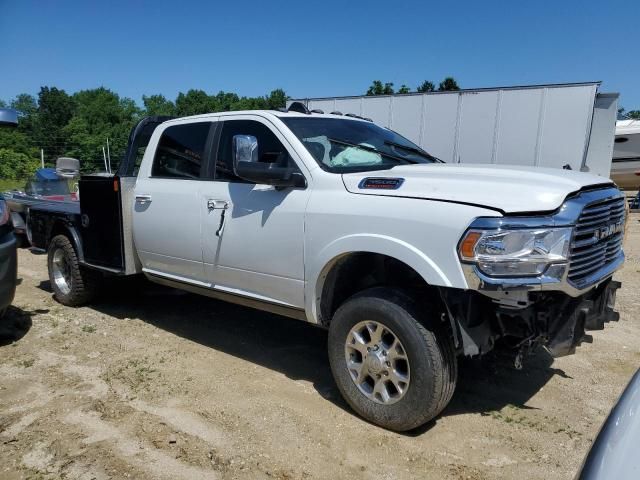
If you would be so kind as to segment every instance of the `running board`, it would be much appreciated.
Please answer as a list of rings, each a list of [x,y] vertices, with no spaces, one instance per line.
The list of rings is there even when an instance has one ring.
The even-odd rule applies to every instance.
[[[274,303],[232,293],[222,291],[211,288],[203,287],[185,282],[171,279],[148,272],[144,272],[149,280],[162,285],[182,290],[239,305],[299,320],[307,321],[304,309],[279,305]]]

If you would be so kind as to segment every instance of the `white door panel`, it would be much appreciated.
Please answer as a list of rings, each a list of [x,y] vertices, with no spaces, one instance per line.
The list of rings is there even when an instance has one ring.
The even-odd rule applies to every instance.
[[[198,189],[202,182],[195,180],[147,178],[136,184],[135,197],[149,195],[150,201],[134,200],[133,224],[134,240],[143,268],[157,272],[170,274],[190,280],[202,281],[206,279],[203,266],[201,243],[200,210],[198,203]]]
[[[304,262],[303,255],[304,207],[308,194],[306,190],[290,189],[277,190],[272,186],[218,181],[203,182],[200,198],[204,217],[203,226],[203,253],[205,270],[213,288],[234,289],[269,300],[302,308],[304,304]],[[228,208],[225,212],[224,228],[218,237],[223,209],[208,209],[209,200],[228,202]]]

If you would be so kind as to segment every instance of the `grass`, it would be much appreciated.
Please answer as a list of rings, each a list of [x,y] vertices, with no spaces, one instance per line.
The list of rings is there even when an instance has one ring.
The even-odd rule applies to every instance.
[[[517,425],[533,429],[542,432],[548,432],[558,434],[563,433],[572,438],[580,437],[582,434],[568,426],[561,425],[558,419],[554,417],[544,416],[544,420],[538,420],[526,416],[521,407],[509,404],[499,411],[495,410],[487,413],[494,419],[502,421],[508,424]]]
[[[28,368],[34,365],[34,359],[25,359],[27,360],[23,360],[18,363],[21,366],[25,368]]]
[[[109,384],[112,379],[117,379],[129,385],[133,391],[148,390],[150,383],[159,376],[159,372],[151,366],[148,357],[134,358],[128,360],[125,364],[120,366],[111,373],[107,373],[106,379]]]
[[[83,325],[81,329],[84,332],[89,333],[93,333],[97,330],[96,329],[95,325],[94,325],[88,324],[90,325]]]
[[[20,189],[24,188],[26,181],[24,180],[14,180],[0,179],[0,193],[6,191],[16,189]]]

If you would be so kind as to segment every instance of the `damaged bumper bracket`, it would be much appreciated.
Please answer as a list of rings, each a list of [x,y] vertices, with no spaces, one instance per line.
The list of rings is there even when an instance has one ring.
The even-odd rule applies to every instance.
[[[549,338],[546,347],[553,357],[559,357],[573,354],[577,346],[584,341],[590,342],[591,337],[585,334],[585,330],[601,330],[607,322],[619,320],[619,313],[614,311],[616,292],[621,286],[621,282],[610,280],[586,295],[570,301],[556,318],[549,318]]]

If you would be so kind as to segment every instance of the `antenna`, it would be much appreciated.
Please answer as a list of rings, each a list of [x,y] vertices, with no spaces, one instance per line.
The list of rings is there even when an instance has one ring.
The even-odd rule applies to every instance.
[[[112,173],[111,170],[111,165],[110,152],[109,143],[109,139],[107,136],[106,140],[107,150],[108,170],[108,173]]]
[[[105,171],[108,172],[107,165],[107,160],[106,153],[104,145],[102,148],[103,154],[104,165],[105,167]]]

